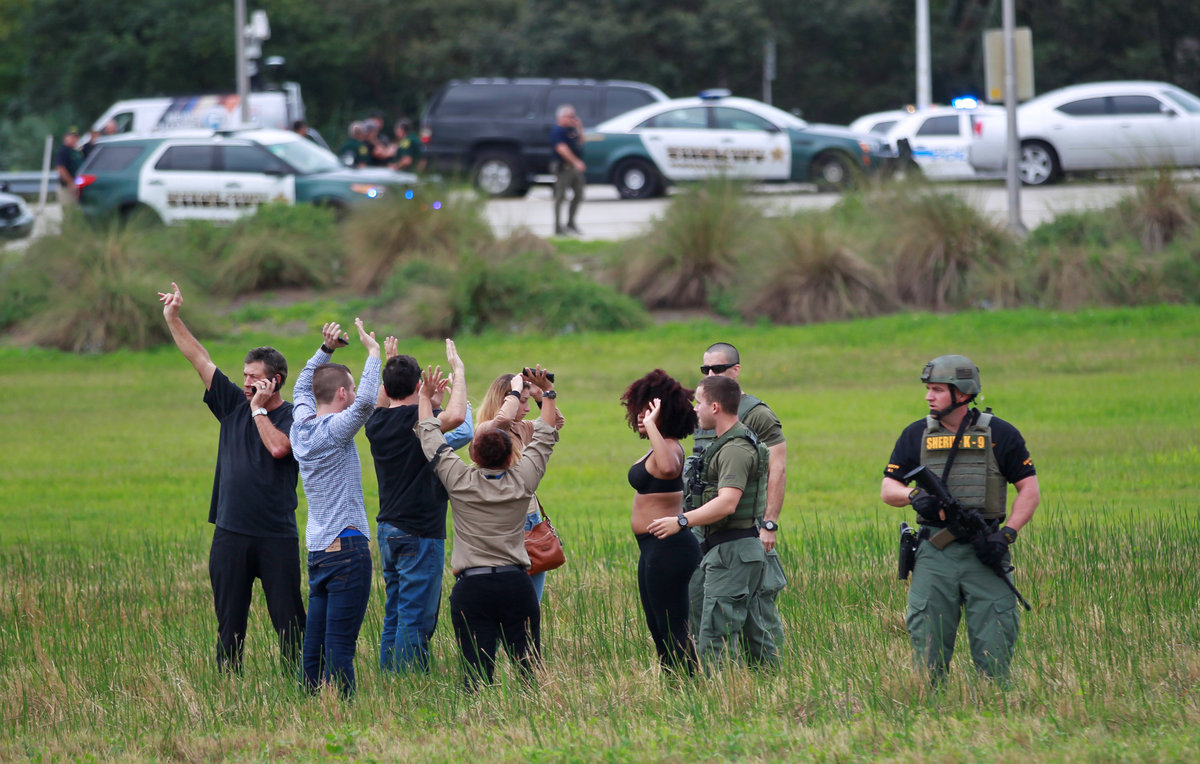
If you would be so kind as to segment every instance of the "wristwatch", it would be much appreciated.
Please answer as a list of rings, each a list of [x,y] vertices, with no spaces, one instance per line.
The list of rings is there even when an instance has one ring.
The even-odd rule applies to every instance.
[[[764,520],[761,525],[762,529],[767,531],[774,532],[778,530],[779,526],[776,522],[768,520]]]
[[[252,411],[252,418],[261,415],[265,416],[269,414],[268,410],[264,407],[260,407]]]
[[[543,395],[544,398],[555,399],[557,398],[557,394],[555,390],[552,389],[544,392]]]
[[[685,514],[681,512],[677,517],[678,523],[681,527],[689,527],[689,522]]]

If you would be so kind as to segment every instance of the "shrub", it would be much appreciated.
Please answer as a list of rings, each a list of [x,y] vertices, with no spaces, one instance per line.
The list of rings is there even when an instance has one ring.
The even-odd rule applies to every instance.
[[[426,255],[455,261],[462,252],[476,250],[492,242],[494,237],[483,215],[480,202],[472,193],[456,192],[443,196],[439,190],[426,188],[415,193],[414,198],[408,200],[399,192],[378,204],[364,205],[354,211],[344,223],[344,235],[349,285],[361,292],[376,291],[384,284],[395,267],[409,258]]]
[[[1163,262],[1162,271],[1164,284],[1172,299],[1195,303],[1200,303],[1200,231],[1193,231],[1188,238],[1177,237],[1163,253]]]
[[[828,225],[828,213],[811,213],[771,221],[768,255],[754,267],[739,294],[738,311],[746,318],[765,316],[777,323],[799,324],[870,316],[886,312],[893,307],[893,301],[886,293],[880,273],[853,251],[847,237]]]
[[[1170,171],[1162,170],[1140,180],[1133,196],[1123,200],[1118,206],[1125,226],[1134,233],[1146,253],[1158,252],[1171,243],[1177,236],[1190,234],[1200,223],[1200,200],[1179,186]]]
[[[640,299],[648,308],[701,308],[710,306],[724,289],[730,286],[740,264],[754,248],[752,230],[761,218],[760,213],[743,198],[741,184],[725,178],[718,178],[686,189],[671,200],[663,220],[655,224],[651,232],[631,245],[615,262],[614,270],[619,290]]]
[[[121,348],[142,349],[171,340],[156,293],[168,287],[171,280],[155,266],[155,253],[136,233],[114,227],[99,231],[85,226],[73,216],[67,216],[60,236],[47,236],[33,243],[15,274],[18,282],[32,289],[26,300],[31,313],[22,319],[17,330],[18,336],[35,344],[79,352],[109,351]],[[203,314],[198,312],[188,321],[199,326],[204,323]]]
[[[212,262],[212,291],[222,295],[239,295],[259,290],[292,287],[324,287],[336,282],[340,273],[342,253],[333,210],[309,205],[292,205],[274,203],[261,206],[255,215],[242,219],[225,231],[223,246],[207,258]]]
[[[1117,302],[1114,285],[1120,283],[1125,273],[1121,254],[1107,249],[1066,243],[1062,246],[1054,246],[1031,250],[1027,271],[1029,297],[1038,307],[1067,310],[1074,310],[1086,307],[1096,307]]]
[[[891,260],[892,277],[900,300],[914,307],[935,310],[966,306],[982,295],[972,292],[972,279],[993,285],[993,292],[987,298],[1007,302],[1010,296],[993,293],[996,288],[1003,290],[1005,281],[988,281],[988,272],[1003,269],[1012,252],[1012,241],[1005,233],[958,196],[946,193],[925,192],[921,193],[894,193],[880,200],[879,209],[889,233],[882,245]]]

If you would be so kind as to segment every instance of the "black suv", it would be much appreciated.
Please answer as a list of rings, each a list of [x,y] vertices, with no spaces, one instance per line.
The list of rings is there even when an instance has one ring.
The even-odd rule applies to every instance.
[[[645,83],[612,80],[544,79],[523,78],[453,80],[441,88],[429,102],[422,119],[421,137],[430,164],[445,171],[470,171],[477,188],[493,196],[523,195],[537,175],[548,173],[552,152],[548,140],[558,106],[572,104],[586,129],[622,113],[667,98],[663,92]]]

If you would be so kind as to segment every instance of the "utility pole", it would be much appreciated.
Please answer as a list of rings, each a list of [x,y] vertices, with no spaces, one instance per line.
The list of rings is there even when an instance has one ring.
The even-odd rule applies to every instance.
[[[772,104],[772,85],[773,81],[776,77],[776,42],[773,36],[768,36],[764,41],[764,49],[763,80],[762,84],[763,92],[763,101],[768,104]]]
[[[246,17],[246,0],[234,0],[235,8],[235,36],[236,84],[240,107],[241,123],[246,124],[250,122],[250,115],[249,94],[250,90],[245,43]]]
[[[931,78],[930,47],[929,10],[929,0],[916,0],[916,79],[917,85],[916,106],[918,110],[928,109],[931,105]]]
[[[1004,93],[1007,122],[1007,139],[1006,186],[1008,201],[1008,229],[1020,236],[1028,232],[1021,218],[1019,166],[1021,150],[1017,126],[1017,88],[1015,30],[1015,0],[1003,0],[1002,9],[1002,19],[1004,50]]]

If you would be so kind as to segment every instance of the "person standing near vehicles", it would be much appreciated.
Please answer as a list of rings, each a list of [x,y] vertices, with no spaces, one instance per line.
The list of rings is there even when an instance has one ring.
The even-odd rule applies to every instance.
[[[690,582],[691,618],[701,665],[708,669],[719,667],[726,659],[736,660],[743,651],[749,666],[775,668],[780,660],[775,623],[763,607],[766,553],[760,538],[759,522],[766,507],[768,453],[751,430],[737,420],[742,393],[735,379],[714,375],[702,379],[697,388],[695,409],[700,427],[713,430],[715,434],[686,488],[685,510],[674,517],[661,517],[649,522],[648,531],[661,540],[694,527],[702,532],[701,551],[704,555]]]
[[[557,235],[569,234],[577,236],[582,234],[576,224],[576,215],[584,195],[586,165],[583,160],[583,126],[577,115],[574,106],[561,104],[556,111],[556,123],[550,133],[550,142],[553,153],[552,163],[556,176],[554,191],[554,213],[555,231]],[[569,189],[572,195],[565,228],[561,223],[561,208]]]
[[[395,139],[392,143],[389,167],[394,170],[399,170],[419,173],[424,171],[426,163],[421,142],[412,135],[412,123],[407,119],[400,119],[395,123],[394,130]]]
[[[279,395],[289,371],[284,356],[272,347],[253,348],[244,359],[243,386],[234,385],[214,364],[205,348],[195,339],[178,314],[184,302],[178,285],[172,282],[170,291],[158,293],[168,327],[178,348],[196,370],[205,386],[204,401],[220,423],[216,470],[208,520],[215,526],[208,564],[218,627],[217,666],[223,671],[240,672],[254,580],[260,579],[273,627],[277,633],[285,670],[297,669],[307,620],[301,592],[296,515],[298,467],[288,435],[293,422],[293,406]]]
[[[977,408],[967,408],[982,391],[979,369],[964,355],[946,355],[934,359],[924,366],[920,380],[925,384],[928,415],[905,428],[896,443],[882,480],[881,499],[892,507],[913,507],[921,525],[905,623],[914,649],[915,667],[928,672],[935,685],[947,675],[961,615],[965,611],[972,658],[979,671],[1001,681],[1007,680],[1018,634],[1019,620],[1016,594],[994,568],[1011,569],[1009,548],[1032,517],[1041,499],[1036,471],[1022,435],[1013,425]],[[902,478],[922,464],[934,472],[965,510],[978,511],[989,527],[986,536],[967,538],[947,522],[946,509],[937,498],[921,489],[910,489]],[[1007,484],[1013,484],[1017,492],[1006,524]]]
[[[379,512],[377,516],[377,535],[386,593],[379,662],[384,671],[429,670],[429,644],[437,625],[442,588],[446,531],[447,493],[421,450],[414,428],[418,420],[418,390],[422,370],[412,356],[397,354],[397,338],[388,336],[384,344],[386,360],[377,407],[365,426],[379,486]],[[433,411],[453,449],[470,442],[473,432],[466,392],[465,372],[451,339],[446,342],[447,358],[454,375],[450,399],[445,411]]]
[[[373,334],[366,333],[360,318],[354,320],[360,340],[369,352],[357,392],[352,374],[346,366],[329,362],[335,348],[347,344],[337,323],[325,324],[322,331],[323,344],[307,363],[294,384],[295,406],[291,438],[308,502],[306,545],[308,550],[309,616],[303,651],[303,685],[314,694],[325,681],[336,685],[344,700],[353,696],[356,684],[353,662],[358,636],[367,607],[371,585],[371,563],[369,530],[362,488],[361,465],[354,438],[375,409],[380,379],[380,347]]]
[[[59,178],[60,186],[58,194],[60,202],[64,207],[74,205],[78,198],[78,191],[75,181],[75,177],[84,159],[83,153],[79,150],[78,145],[79,136],[77,128],[71,126],[63,136],[62,144],[56,153],[55,168]]]

